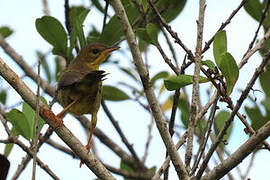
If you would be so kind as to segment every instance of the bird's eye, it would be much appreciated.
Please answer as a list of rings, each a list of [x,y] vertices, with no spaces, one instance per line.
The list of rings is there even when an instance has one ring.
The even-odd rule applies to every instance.
[[[97,49],[93,49],[92,52],[94,54],[98,54],[99,52],[99,50]]]

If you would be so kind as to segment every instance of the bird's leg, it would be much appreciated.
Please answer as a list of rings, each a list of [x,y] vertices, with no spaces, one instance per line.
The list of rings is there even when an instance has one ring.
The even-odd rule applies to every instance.
[[[62,119],[63,115],[68,111],[70,107],[76,103],[76,102],[80,99],[78,98],[76,99],[66,107],[59,113],[57,114],[57,118],[58,118]]]
[[[95,129],[97,121],[97,112],[95,112],[94,114],[93,112],[91,119],[91,123],[90,132],[87,145],[85,146],[89,153],[90,149],[90,145],[94,129]],[[81,160],[80,165],[80,167],[84,164]]]
[[[97,122],[97,113],[96,112],[92,114],[91,122],[91,126],[89,136],[87,145],[85,146],[89,153],[90,149],[90,145],[94,129],[95,129]]]

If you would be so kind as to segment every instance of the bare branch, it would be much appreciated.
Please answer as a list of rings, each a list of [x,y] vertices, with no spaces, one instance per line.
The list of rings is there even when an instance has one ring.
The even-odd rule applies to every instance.
[[[87,151],[87,150],[75,136],[62,124],[61,119],[58,119],[51,110],[47,108],[45,104],[44,105],[40,100],[39,104],[40,108],[40,114],[45,120],[49,125],[53,127],[58,135],[80,158],[99,178],[104,179],[115,179],[106,169],[97,158]],[[3,78],[15,89],[28,104],[33,108],[35,107],[36,98],[32,91],[28,88],[22,80],[6,65],[0,57],[0,73]]]
[[[149,79],[149,74],[141,56],[139,48],[136,41],[136,37],[130,24],[128,19],[124,8],[120,0],[112,0],[112,4],[119,19],[124,33],[127,39],[128,44],[132,54],[134,62],[140,76],[145,92],[146,96],[156,122],[157,127],[165,145],[171,158],[176,170],[179,177],[183,179],[188,179],[188,175],[186,171],[183,163],[177,151],[171,138],[165,121],[164,121],[161,109],[155,95]]]
[[[194,59],[195,63],[194,75],[193,80],[192,97],[190,113],[188,129],[188,136],[187,147],[185,157],[186,168],[187,168],[189,172],[190,169],[190,162],[192,157],[193,141],[193,137],[195,125],[195,121],[197,112],[197,105],[199,101],[199,82],[200,72],[202,53],[202,45],[203,37],[204,17],[206,5],[205,4],[205,0],[200,0],[199,17],[198,21],[197,22],[197,41],[195,57]]]

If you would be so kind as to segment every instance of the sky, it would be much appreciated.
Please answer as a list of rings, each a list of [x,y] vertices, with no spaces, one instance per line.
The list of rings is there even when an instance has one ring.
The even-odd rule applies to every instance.
[[[47,52],[51,50],[51,46],[38,34],[35,28],[35,19],[43,16],[42,1],[32,0],[25,1],[7,0],[2,0],[0,7],[0,26],[7,25],[15,31],[13,35],[7,40],[18,53],[31,65],[35,64],[37,59],[34,51],[39,50],[43,52]],[[129,140],[133,145],[140,157],[142,157],[148,133],[147,125],[152,121],[147,112],[142,109],[139,105],[131,101],[125,101],[120,103],[108,102],[108,106]],[[43,145],[37,156],[50,167],[57,175],[61,179],[73,179],[80,176],[80,179],[94,179],[95,175],[86,167],[79,168],[79,161],[58,151],[47,145]],[[246,14],[244,10],[241,10],[226,28],[228,43],[228,51],[233,55],[238,63],[247,49],[248,45],[252,38],[257,27],[257,23]],[[181,39],[188,47],[194,51],[196,43],[196,34],[197,28],[196,21],[198,17],[198,1],[193,0],[189,0],[180,16],[171,23],[172,28],[176,31]],[[221,1],[209,0],[206,7],[205,22],[204,41],[209,40],[233,10],[238,6],[239,2],[233,0]],[[164,159],[165,153],[164,145],[159,135],[156,127],[154,125],[152,134],[153,138],[150,145],[150,155],[146,162],[148,167],[155,166],[159,168]],[[256,154],[256,159],[250,172],[248,177],[252,179],[263,179],[268,166],[269,166],[270,156],[265,156],[265,150]],[[237,83],[233,97],[235,101],[239,94],[237,89],[245,87],[250,77],[248,72],[254,72],[254,68],[259,64],[261,59],[259,55],[254,55],[250,60],[249,64],[240,71],[240,79]],[[126,149],[101,108],[99,114],[99,120],[97,126],[124,149]],[[97,140],[95,140],[97,147],[99,159],[107,163],[119,168],[120,160],[115,155]],[[228,145],[231,153],[236,150],[238,146],[247,140],[247,136],[242,133],[243,127],[241,123],[235,122],[232,137],[238,136],[236,139],[232,138]],[[151,76],[158,72],[167,68],[166,65],[160,66],[162,59],[157,50],[151,46],[148,58],[153,67],[150,71]],[[70,117],[72,116],[66,116],[64,122],[67,127],[85,144],[88,136],[81,128],[79,124]],[[14,173],[25,154],[18,146],[15,146],[10,155],[11,166],[8,177],[9,180]],[[48,0],[51,15],[64,22],[64,1],[52,1]],[[120,78],[129,81],[131,80],[121,75],[114,66],[108,64],[100,67],[110,73],[110,80],[103,82],[108,85],[116,83]],[[92,8],[84,24],[94,24],[97,28],[101,29],[102,21],[96,21],[102,17],[95,9]],[[120,53],[114,53],[111,59],[119,59],[119,63],[123,66],[129,65],[131,61],[131,55],[126,52],[126,60]],[[20,69],[0,48],[0,57],[11,66],[16,73],[23,75]],[[21,175],[19,179],[30,179],[32,172],[32,163],[30,163]],[[15,104],[21,98],[10,88],[11,95],[9,98],[9,105]],[[37,179],[50,179],[46,173],[37,166]],[[176,45],[178,59],[183,59],[185,53]],[[212,50],[208,50],[203,59],[213,59]],[[35,91],[35,87],[29,78],[24,78],[24,81]],[[4,130],[0,125],[0,138],[2,139],[6,137]],[[241,169],[245,170],[248,160],[244,160],[240,165]],[[64,145],[64,144],[55,134],[51,137],[56,141]],[[53,111],[56,113],[61,111],[61,107],[55,105]],[[82,3],[87,1],[80,1],[70,0],[72,5]],[[4,152],[4,145],[0,143],[0,153]],[[175,178],[175,173],[171,170],[170,180]],[[264,97],[259,93],[256,95],[259,100]],[[183,159],[184,151],[180,150],[180,154]],[[126,50],[126,45],[121,43],[123,49]],[[260,88],[259,84],[255,83],[255,88]],[[191,87],[188,87],[186,91],[191,92]],[[8,86],[2,80],[4,88]],[[202,85],[202,89],[208,87],[208,85]],[[50,56],[49,61],[53,61],[53,56]],[[161,36],[160,43],[165,42]],[[191,67],[188,73],[192,73],[193,69]],[[91,26],[85,26],[86,30]],[[204,103],[207,98],[203,98]]]

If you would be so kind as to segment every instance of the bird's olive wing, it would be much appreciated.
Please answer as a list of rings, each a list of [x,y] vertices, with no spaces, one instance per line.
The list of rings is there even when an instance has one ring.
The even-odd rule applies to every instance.
[[[100,81],[106,76],[105,71],[99,70],[95,70],[93,71],[88,72],[82,71],[64,71],[64,72],[60,74],[58,85],[58,89],[78,83],[84,83],[91,84],[96,83],[99,81]]]
[[[91,85],[103,80],[104,78],[107,74],[106,75],[105,71],[99,70],[94,70],[96,71],[92,71],[85,75],[82,81],[82,83],[87,83],[85,84]]]

